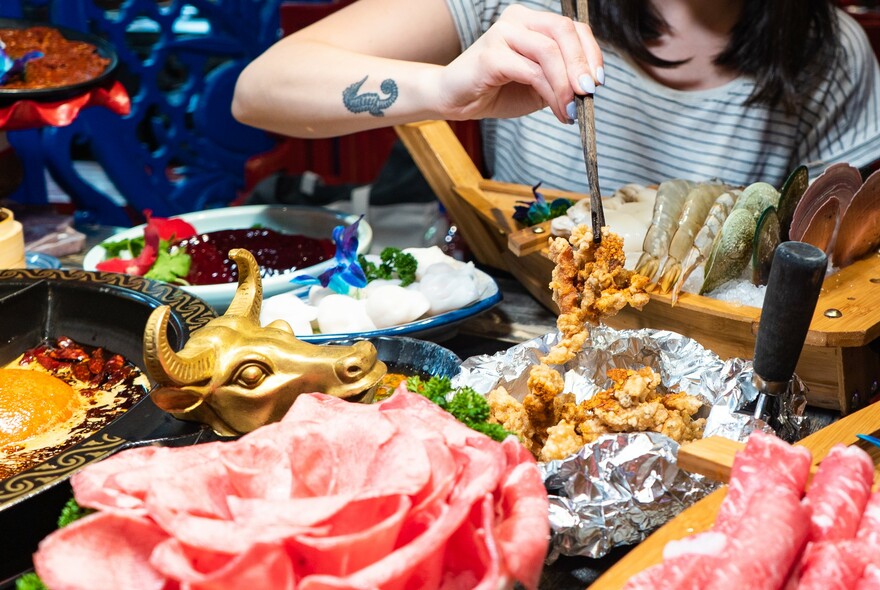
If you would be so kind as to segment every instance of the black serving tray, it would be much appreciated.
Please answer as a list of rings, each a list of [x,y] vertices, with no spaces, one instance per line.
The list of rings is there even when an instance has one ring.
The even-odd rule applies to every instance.
[[[79,83],[39,89],[24,89],[4,88],[0,85],[0,106],[7,106],[12,103],[23,100],[30,100],[44,102],[53,102],[66,100],[82,94],[94,88],[108,86],[115,80],[117,67],[119,63],[117,54],[113,46],[105,39],[99,36],[55,25],[51,23],[20,19],[0,18],[0,28],[19,29],[24,29],[37,26],[51,27],[59,31],[64,38],[73,41],[83,41],[96,46],[98,54],[111,61],[99,76]]]
[[[171,306],[169,336],[172,346],[181,347],[191,333],[215,317],[213,310],[200,299],[169,284],[121,274],[67,270],[0,270],[0,366],[8,364],[23,352],[46,340],[66,336],[81,344],[101,347],[122,355],[143,370],[143,332],[150,313],[161,304]],[[213,435],[206,427],[177,420],[155,406],[148,395],[144,395],[132,408],[94,434],[33,468],[0,481],[0,583],[31,567],[31,556],[40,540],[57,527],[56,522],[62,506],[70,496],[68,476],[85,465],[123,448],[148,444],[193,444]]]

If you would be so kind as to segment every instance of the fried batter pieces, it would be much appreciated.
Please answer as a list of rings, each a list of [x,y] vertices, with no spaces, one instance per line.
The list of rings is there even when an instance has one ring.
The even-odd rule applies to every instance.
[[[578,404],[571,393],[544,399],[530,393],[522,405],[502,388],[495,389],[488,397],[491,409],[490,421],[496,421],[521,435],[527,447],[541,461],[560,459],[576,451],[586,444],[607,433],[652,431],[661,433],[681,443],[701,438],[706,419],[694,417],[703,404],[699,398],[680,392],[665,394],[658,390],[661,377],[648,366],[637,371],[629,369],[612,369],[607,372],[613,383],[611,387]]]
[[[593,233],[588,225],[577,225],[569,238],[552,238],[548,254],[555,265],[549,285],[553,292],[553,299],[561,310],[556,324],[561,334],[561,340],[542,361],[546,364],[563,364],[574,357],[582,348],[588,334],[588,325],[597,323],[603,318],[615,315],[628,304],[639,310],[649,301],[650,297],[645,291],[650,279],[624,268],[625,258],[622,239],[606,227],[602,228],[602,241],[598,245],[593,242]]]
[[[531,368],[528,381],[529,392],[521,403],[500,387],[487,396],[491,409],[490,419],[519,434],[530,451],[542,461],[561,459],[605,433],[647,431],[661,432],[680,442],[700,437],[705,421],[692,419],[702,404],[698,398],[679,393],[665,395],[657,391],[661,378],[648,367],[639,370],[611,369],[608,374],[615,384],[578,405],[573,394],[564,392],[563,376],[549,365],[564,365],[581,351],[589,334],[589,326],[617,313],[627,305],[640,309],[650,300],[645,290],[650,279],[624,268],[623,239],[604,227],[600,244],[595,244],[590,226],[580,225],[573,229],[570,238],[551,238],[549,254],[555,264],[550,285],[560,312],[557,322],[560,340],[539,363]]]

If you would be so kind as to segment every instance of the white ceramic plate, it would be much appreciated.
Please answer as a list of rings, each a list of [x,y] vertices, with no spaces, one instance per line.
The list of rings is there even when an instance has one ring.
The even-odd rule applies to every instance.
[[[288,234],[298,234],[315,238],[331,238],[333,228],[339,225],[351,225],[358,217],[320,208],[276,205],[237,206],[179,215],[175,217],[188,221],[200,233],[229,229],[244,229],[258,225]],[[225,311],[234,295],[238,283],[212,285],[182,286],[184,290],[204,300],[219,314]],[[304,274],[317,275],[334,263],[332,258],[320,264],[262,279],[262,284],[265,297],[292,290],[291,279],[294,275]],[[367,253],[372,241],[372,229],[365,220],[361,220],[358,229],[358,253]],[[85,270],[96,270],[97,264],[105,259],[106,251],[99,245],[88,251],[82,264]],[[115,241],[143,236],[144,224],[111,236],[107,241]]]

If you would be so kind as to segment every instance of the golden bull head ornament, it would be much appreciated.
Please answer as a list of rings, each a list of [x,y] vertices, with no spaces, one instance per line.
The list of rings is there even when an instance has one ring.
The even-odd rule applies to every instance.
[[[169,307],[165,306],[155,309],[148,320],[144,335],[145,364],[148,374],[156,384],[150,395],[157,406],[178,418],[208,424],[221,435],[234,435],[249,432],[265,424],[280,420],[301,393],[320,392],[354,401],[368,398],[386,372],[386,365],[377,359],[377,351],[371,343],[363,341],[350,346],[319,346],[299,340],[285,321],[278,320],[262,328],[259,321],[262,298],[262,285],[258,264],[251,253],[243,249],[234,249],[229,252],[239,269],[238,289],[227,311],[196,331],[180,351],[173,351],[168,338]]]

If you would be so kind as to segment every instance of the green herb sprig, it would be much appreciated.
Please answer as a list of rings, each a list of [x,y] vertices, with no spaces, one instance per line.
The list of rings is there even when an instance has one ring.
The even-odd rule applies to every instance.
[[[377,265],[369,261],[362,255],[358,255],[358,263],[364,271],[368,281],[376,279],[392,279],[397,278],[401,280],[401,286],[406,286],[413,283],[416,279],[417,261],[415,257],[408,253],[404,253],[401,249],[392,247],[385,247],[380,254],[381,263]]]
[[[472,429],[482,433],[499,442],[513,434],[505,429],[499,424],[488,422],[490,414],[490,407],[485,397],[470,387],[462,387],[454,389],[449,378],[434,376],[425,381],[418,376],[408,377],[406,382],[408,390],[423,395],[436,404],[450,413],[457,419]]]

